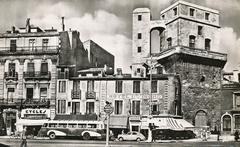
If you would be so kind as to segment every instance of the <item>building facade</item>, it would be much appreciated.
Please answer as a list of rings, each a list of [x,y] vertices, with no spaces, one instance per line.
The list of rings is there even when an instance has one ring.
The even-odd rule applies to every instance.
[[[1,114],[0,118],[1,135],[7,134],[8,135],[15,131],[21,131],[23,126],[26,125],[35,136],[45,120],[50,119],[54,119],[56,107],[56,99],[57,79],[69,77],[77,75],[77,70],[91,67],[91,60],[88,59],[88,51],[84,47],[80,39],[79,32],[75,31],[65,31],[63,26],[63,31],[58,31],[55,29],[42,30],[41,28],[34,26],[30,24],[30,19],[27,19],[26,23],[26,27],[17,29],[14,27],[9,31],[0,34],[0,59],[1,63],[0,68],[1,69],[0,76],[0,110]],[[103,63],[111,65],[114,61],[110,53],[105,57],[112,59]],[[64,67],[71,67],[66,72]],[[100,58],[98,62],[103,62]],[[98,52],[99,56],[102,52]],[[62,74],[67,72],[67,75]]]
[[[133,43],[132,48],[133,55],[132,72],[133,75],[141,74],[143,75],[149,73],[144,63],[149,63],[149,60],[154,63],[156,72],[171,73],[179,74],[180,76],[182,88],[182,107],[184,118],[196,126],[209,126],[213,129],[221,119],[221,80],[222,70],[227,60],[227,55],[212,51],[218,48],[218,43],[215,37],[215,34],[220,27],[219,22],[219,12],[215,10],[190,3],[183,1],[178,1],[167,8],[161,11],[159,20],[151,20],[151,14],[149,8],[138,8],[133,11],[133,32],[132,39]],[[151,33],[156,30],[159,32],[159,47],[152,46],[153,35]]]
[[[163,114],[181,115],[181,97],[180,82],[178,76],[169,74],[170,75],[153,75],[151,84],[149,77],[133,77],[123,74],[109,75],[104,74],[104,69],[98,68],[99,69],[79,70],[79,77],[73,77],[69,79],[59,79],[58,84],[59,88],[57,92],[57,114],[62,115],[62,119],[65,117],[77,118],[82,119],[81,115],[96,115],[95,119],[102,120],[107,119],[103,109],[107,102],[111,103],[114,109],[114,111],[110,118],[110,127],[114,134],[119,134],[123,130],[127,130],[140,131],[141,127],[141,120],[142,116],[154,115]],[[61,84],[65,81],[64,88]],[[150,109],[150,97],[151,99],[151,108]],[[150,93],[150,87],[152,90]]]

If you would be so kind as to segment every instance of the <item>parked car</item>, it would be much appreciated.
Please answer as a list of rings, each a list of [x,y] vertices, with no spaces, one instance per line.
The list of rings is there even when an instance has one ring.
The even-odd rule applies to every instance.
[[[130,132],[126,133],[128,134],[119,134],[118,136],[118,140],[121,141],[127,140],[128,141],[135,141],[133,140],[137,141],[141,141],[146,139],[144,135],[138,132],[134,131]]]

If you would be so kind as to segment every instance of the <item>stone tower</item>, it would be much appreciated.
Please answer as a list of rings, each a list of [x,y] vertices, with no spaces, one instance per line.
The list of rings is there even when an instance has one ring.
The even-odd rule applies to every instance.
[[[164,73],[172,73],[179,74],[181,78],[182,90],[182,103],[183,117],[197,126],[205,126],[218,127],[216,122],[220,120],[221,112],[221,93],[220,89],[221,85],[221,72],[227,60],[227,56],[228,55],[212,51],[218,49],[218,42],[215,37],[215,34],[220,27],[219,22],[219,12],[215,10],[179,0],[177,1],[167,8],[160,12],[160,20],[148,20],[143,24],[148,27],[149,32],[142,34],[142,38],[149,39],[148,41],[137,39],[137,33],[143,26],[138,26],[142,24],[133,21],[133,57],[132,70],[137,70],[135,67],[140,58],[147,60],[152,56],[152,59],[162,65]],[[154,29],[159,30],[160,41],[160,49],[153,49],[157,52],[151,52],[151,31]],[[136,52],[137,45],[142,45],[144,50],[143,55]],[[139,63],[137,68],[141,68]],[[140,9],[135,9],[135,11]]]

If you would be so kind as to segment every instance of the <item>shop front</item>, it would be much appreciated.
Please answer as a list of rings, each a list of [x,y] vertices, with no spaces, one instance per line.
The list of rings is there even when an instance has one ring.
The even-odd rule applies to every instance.
[[[22,131],[24,126],[28,127],[27,128],[27,135],[37,136],[37,134],[40,129],[42,125],[50,119],[50,109],[47,109],[38,108],[34,109],[23,109],[21,112],[20,117],[21,118],[17,119],[16,125],[16,129],[19,133],[20,132]]]

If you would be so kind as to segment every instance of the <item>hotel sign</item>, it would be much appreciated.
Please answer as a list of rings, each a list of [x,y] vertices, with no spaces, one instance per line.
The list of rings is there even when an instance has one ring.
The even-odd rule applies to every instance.
[[[115,99],[150,99],[151,95],[149,94],[115,94],[113,95],[108,95],[108,98]],[[163,96],[159,94],[152,94],[152,98],[153,100],[156,99],[158,100],[163,98]]]

